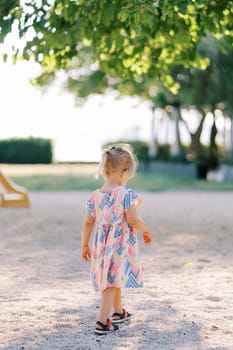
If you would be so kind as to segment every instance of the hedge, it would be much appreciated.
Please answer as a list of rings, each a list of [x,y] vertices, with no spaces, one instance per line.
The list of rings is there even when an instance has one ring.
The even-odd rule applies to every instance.
[[[53,158],[52,143],[50,139],[36,138],[31,137],[29,138],[15,138],[3,140],[0,140],[0,163],[21,164],[47,164],[52,163]]]

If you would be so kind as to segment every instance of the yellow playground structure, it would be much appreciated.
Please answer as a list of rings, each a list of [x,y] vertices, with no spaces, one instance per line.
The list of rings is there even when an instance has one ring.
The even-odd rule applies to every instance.
[[[3,174],[3,173],[0,169],[0,206],[5,207],[29,207],[30,203],[29,202],[29,197],[26,190],[22,187],[15,184],[13,181]]]

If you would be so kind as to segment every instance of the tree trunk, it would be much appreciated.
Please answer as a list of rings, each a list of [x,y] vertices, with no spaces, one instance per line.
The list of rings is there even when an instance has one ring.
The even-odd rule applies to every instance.
[[[195,132],[196,133],[190,133],[191,139],[190,150],[191,152],[196,154],[199,150],[201,144],[200,139],[203,128],[204,123],[206,116],[205,112],[204,114],[203,112],[201,120],[197,129]]]
[[[173,106],[173,108],[171,116],[173,130],[174,140],[171,146],[171,155],[175,156],[179,154],[181,146],[180,148],[181,143],[180,139],[179,122],[179,108]]]
[[[213,122],[210,134],[209,153],[208,165],[209,169],[215,169],[217,168],[219,164],[218,149],[216,141],[216,137],[218,132],[216,124],[216,118],[214,112],[213,114]]]
[[[154,158],[156,156],[157,152],[157,141],[155,129],[155,115],[156,109],[154,108],[152,108],[152,112],[151,127],[151,138],[149,144],[149,157]]]
[[[217,147],[216,140],[217,133],[218,131],[216,125],[216,119],[214,113],[213,114],[213,122],[210,134],[210,153],[215,152],[217,151]]]
[[[180,133],[180,129],[179,125],[180,127],[181,115],[181,110],[182,109],[178,108],[178,113],[177,128],[177,137],[179,148],[180,153],[182,149],[181,135]]]
[[[230,120],[231,120],[230,134],[230,138],[229,153],[229,159],[232,160],[233,160],[233,116],[232,115]]]
[[[223,148],[224,158],[228,157],[227,156],[227,132],[226,121],[227,123],[226,119],[226,115],[223,113],[222,115],[224,124],[223,133]]]
[[[166,112],[164,110],[163,114],[164,112],[165,129],[165,142],[163,143],[168,144],[169,144],[169,133],[170,119]]]

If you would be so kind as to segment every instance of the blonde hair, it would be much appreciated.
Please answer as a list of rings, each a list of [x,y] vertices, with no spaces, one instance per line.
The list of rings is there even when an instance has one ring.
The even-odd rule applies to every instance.
[[[98,178],[99,174],[103,176],[108,176],[110,173],[118,171],[129,171],[129,177],[131,177],[135,174],[138,162],[136,155],[134,154],[132,146],[128,144],[116,144],[108,147],[103,150],[102,157],[96,177]]]

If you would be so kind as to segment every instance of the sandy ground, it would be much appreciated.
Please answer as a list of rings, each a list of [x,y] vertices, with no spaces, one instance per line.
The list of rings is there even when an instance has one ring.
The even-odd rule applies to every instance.
[[[140,238],[141,259],[144,273],[145,288],[138,290],[124,290],[124,306],[135,315],[131,322],[122,326],[118,334],[103,336],[98,336],[93,333],[96,315],[98,311],[98,296],[92,288],[89,271],[89,265],[82,262],[80,258],[80,230],[84,211],[83,204],[87,196],[86,192],[69,192],[64,193],[31,193],[32,206],[28,209],[0,209],[0,348],[5,350],[70,349],[86,350],[90,349],[175,350],[228,350],[233,349],[233,207],[233,193],[178,192],[152,193],[140,193],[143,201],[139,211],[142,217],[152,226],[154,233],[154,243],[150,246],[145,246]]]

